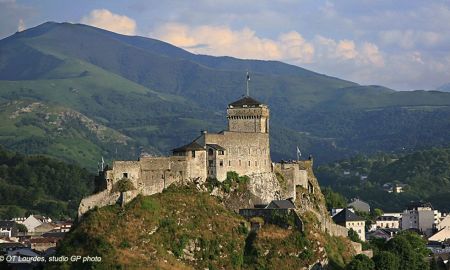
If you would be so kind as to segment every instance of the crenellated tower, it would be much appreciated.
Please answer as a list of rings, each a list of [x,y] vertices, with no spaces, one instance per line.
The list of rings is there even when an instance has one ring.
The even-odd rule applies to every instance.
[[[254,99],[249,96],[246,96],[228,105],[227,111],[228,127],[228,131],[233,132],[260,133],[269,133],[269,110],[268,106]]]

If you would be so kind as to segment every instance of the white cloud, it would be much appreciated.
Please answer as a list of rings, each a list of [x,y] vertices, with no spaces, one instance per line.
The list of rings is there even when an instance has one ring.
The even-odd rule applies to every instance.
[[[337,45],[336,50],[336,54],[338,58],[341,58],[346,60],[353,59],[357,57],[358,53],[356,50],[356,46],[354,42],[355,41],[347,40],[341,40]]]
[[[136,21],[126,16],[122,15],[115,14],[110,11],[106,9],[96,9],[91,11],[89,15],[86,16],[81,19],[81,23],[82,23],[97,27],[114,32],[127,35],[136,35]]]
[[[25,30],[26,28],[25,24],[23,19],[20,19],[18,24],[17,31],[20,32]]]
[[[276,39],[270,39],[257,36],[255,32],[247,27],[239,30],[233,30],[226,26],[208,26],[206,25],[194,27],[177,23],[168,23],[154,30],[150,35],[195,53],[214,55],[227,55],[242,58],[246,58],[272,60],[281,60],[299,63],[308,63],[313,60],[314,48],[312,44],[308,42],[298,33],[294,31],[283,33]]]

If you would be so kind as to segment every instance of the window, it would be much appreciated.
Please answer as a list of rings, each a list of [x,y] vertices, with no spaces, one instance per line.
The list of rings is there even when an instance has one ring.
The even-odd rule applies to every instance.
[[[229,161],[228,164],[228,166],[231,166],[231,161]]]
[[[194,157],[195,159],[195,151],[191,151],[193,159]]]
[[[248,166],[251,166],[251,161],[248,161]]]
[[[241,166],[241,160],[239,160],[239,166]]]
[[[128,178],[128,173],[123,173],[123,178]]]
[[[213,167],[214,165],[214,161],[212,160],[210,160],[208,161],[209,167]]]
[[[223,166],[223,160],[220,160],[220,164],[219,162],[220,166]]]
[[[255,161],[255,166],[257,166],[257,161]]]
[[[219,153],[219,155],[224,155],[224,151],[222,150],[220,150]]]
[[[208,155],[210,155],[210,156],[214,154],[213,149],[209,149],[208,151]]]

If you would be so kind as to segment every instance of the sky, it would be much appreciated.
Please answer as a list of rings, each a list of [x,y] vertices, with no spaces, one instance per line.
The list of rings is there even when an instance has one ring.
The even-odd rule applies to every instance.
[[[367,85],[382,85],[398,90],[433,89],[450,82],[450,0],[338,0],[334,1],[320,0],[200,0],[196,1],[180,0],[167,1],[139,0],[120,1],[108,0],[83,0],[73,1],[51,0],[0,0],[0,39],[48,21],[80,23],[91,25],[126,35],[136,35],[159,39],[194,53],[221,56],[225,55],[248,59],[278,60],[317,72]]]

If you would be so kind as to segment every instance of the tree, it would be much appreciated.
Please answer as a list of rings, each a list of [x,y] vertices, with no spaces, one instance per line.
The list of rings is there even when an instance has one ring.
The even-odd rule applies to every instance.
[[[375,265],[375,269],[378,270],[398,270],[400,266],[400,261],[398,257],[393,253],[386,251],[381,251],[373,258]]]
[[[25,211],[19,207],[15,205],[10,205],[12,206],[8,206],[3,216],[6,219],[10,219],[23,216],[23,215]]]
[[[418,270],[425,270],[429,269],[429,264],[425,261],[425,257],[429,252],[426,248],[424,240],[420,238],[420,236],[414,233],[410,232],[404,232],[397,235],[393,238],[387,242],[386,246],[387,250],[393,253],[398,257],[400,261],[400,265],[399,269]]]
[[[375,270],[375,265],[373,261],[367,256],[363,254],[357,254],[352,260],[346,267],[345,269],[348,270]]]
[[[19,232],[23,232],[24,233],[28,232],[28,231],[27,227],[23,224],[17,224],[17,228]]]
[[[335,192],[330,188],[327,187],[322,190],[322,192],[324,195],[326,202],[327,209],[338,208],[343,208],[347,207],[347,201],[345,197],[339,193]]]
[[[351,228],[350,228],[348,232],[348,236],[351,241],[360,243],[361,241],[360,237],[359,237],[358,233]]]

